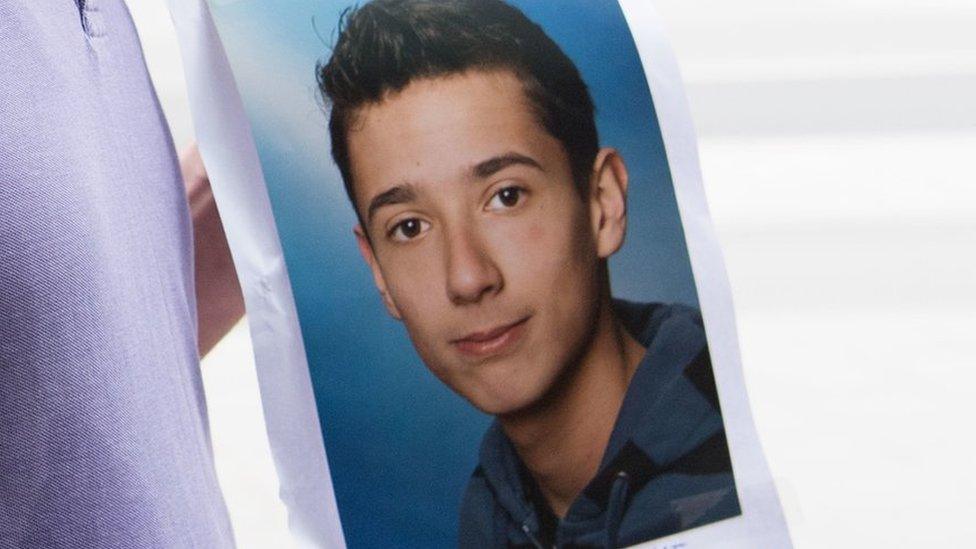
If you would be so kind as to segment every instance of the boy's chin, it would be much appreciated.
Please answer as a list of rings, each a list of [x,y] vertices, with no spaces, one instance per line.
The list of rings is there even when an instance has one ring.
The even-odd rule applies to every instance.
[[[506,390],[496,391],[485,391],[467,399],[473,406],[482,412],[503,419],[507,417],[515,417],[538,407],[546,392],[544,387],[530,387],[526,384],[520,387],[510,387]]]

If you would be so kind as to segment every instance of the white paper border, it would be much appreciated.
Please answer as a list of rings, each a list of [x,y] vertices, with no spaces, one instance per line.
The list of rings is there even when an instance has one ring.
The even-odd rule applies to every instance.
[[[235,80],[205,0],[167,0],[180,45],[194,125],[201,155],[206,166],[244,296],[268,436],[280,486],[279,495],[288,510],[288,524],[298,547],[345,547],[295,304],[258,154]]]
[[[759,547],[775,549],[792,547],[776,491],[764,457],[752,417],[742,370],[732,297],[722,255],[707,206],[698,156],[697,141],[680,73],[659,18],[647,0],[619,0],[637,47],[651,93],[663,141],[691,263],[716,381],[742,515],[647,543],[640,547],[667,549],[709,547],[754,549]]]

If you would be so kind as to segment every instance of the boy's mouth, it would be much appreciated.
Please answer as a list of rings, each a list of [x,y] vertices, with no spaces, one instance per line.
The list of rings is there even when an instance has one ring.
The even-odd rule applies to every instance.
[[[531,316],[527,316],[514,322],[496,326],[491,328],[470,333],[461,338],[451,341],[461,353],[473,357],[482,358],[503,353],[515,345],[521,338],[524,332],[524,327]]]

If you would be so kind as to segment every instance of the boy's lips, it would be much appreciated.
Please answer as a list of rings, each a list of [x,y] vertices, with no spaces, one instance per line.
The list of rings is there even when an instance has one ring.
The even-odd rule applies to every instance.
[[[473,332],[451,342],[461,353],[474,357],[482,358],[502,353],[515,345],[521,338],[526,323],[531,317],[527,316],[514,322],[488,329],[483,331]]]

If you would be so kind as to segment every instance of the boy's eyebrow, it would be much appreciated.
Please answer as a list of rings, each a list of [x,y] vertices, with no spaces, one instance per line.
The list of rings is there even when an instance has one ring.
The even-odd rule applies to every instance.
[[[540,164],[530,157],[514,152],[509,152],[485,160],[475,165],[471,171],[478,178],[486,178],[512,165],[525,165],[544,171]],[[393,187],[377,195],[371,200],[367,209],[367,224],[371,223],[374,215],[377,210],[385,206],[405,203],[416,200],[417,194],[414,186],[408,182]]]
[[[374,213],[380,208],[385,206],[404,203],[412,201],[416,199],[416,193],[414,187],[409,184],[402,184],[393,187],[375,196],[370,202],[367,211],[367,224],[371,223]]]
[[[540,164],[530,157],[514,152],[509,152],[504,154],[490,158],[479,163],[473,167],[472,172],[477,178],[484,178],[489,177],[509,166],[514,165],[523,165],[533,167],[541,171],[544,171]]]

